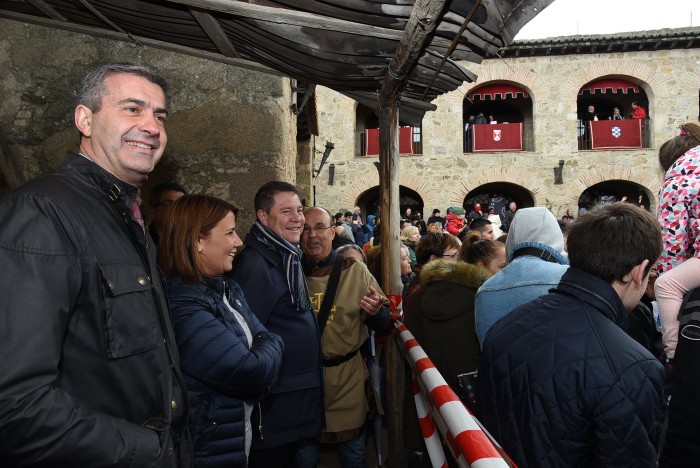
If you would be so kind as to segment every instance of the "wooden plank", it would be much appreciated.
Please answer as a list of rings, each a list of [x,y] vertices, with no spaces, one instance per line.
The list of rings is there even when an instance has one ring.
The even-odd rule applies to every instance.
[[[189,11],[202,28],[207,35],[224,56],[240,58],[228,37],[224,32],[219,23],[211,14],[193,9],[190,9]]]
[[[398,96],[406,78],[421,54],[429,35],[433,32],[440,14],[446,4],[445,0],[417,0],[413,11],[395,54],[389,65],[389,69],[379,94],[379,103],[381,108],[397,106]]]
[[[144,37],[135,36],[140,44],[160,49],[165,50],[236,66],[251,70],[278,76],[288,76],[288,74],[249,60],[227,57],[221,54],[201,50]],[[108,39],[133,42],[133,38],[126,34],[115,31],[67,22],[63,22],[31,15],[27,15],[0,9],[0,18],[2,18],[64,30]]]
[[[59,21],[64,21],[62,22],[69,21],[57,11],[50,5],[43,0],[25,0],[30,4],[37,8],[52,19]]]
[[[103,14],[96,8],[89,3],[88,0],[77,0],[94,15],[97,17],[107,25],[116,31],[127,34],[127,32],[113,22]]]
[[[168,0],[169,2],[233,15],[273,23],[278,23],[346,33],[398,40],[402,36],[402,32],[389,29],[357,23],[309,13],[251,4],[239,1],[221,0]]]

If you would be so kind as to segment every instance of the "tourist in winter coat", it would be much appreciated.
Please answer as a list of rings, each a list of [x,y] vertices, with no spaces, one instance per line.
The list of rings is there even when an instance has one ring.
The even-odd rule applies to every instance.
[[[495,323],[486,337],[479,366],[479,401],[481,421],[517,465],[522,468],[573,467],[655,467],[657,435],[661,425],[663,400],[662,381],[664,373],[661,363],[623,330],[627,323],[627,315],[638,303],[646,288],[651,266],[661,251],[661,235],[658,223],[649,212],[627,203],[613,203],[590,210],[573,223],[568,238],[568,249],[571,266],[563,275],[558,286],[548,294],[517,308]]]
[[[476,291],[491,274],[484,268],[458,260],[439,259],[426,264],[421,271],[421,281],[423,292],[420,302],[420,314],[422,322],[423,339],[421,345],[440,373],[455,392],[460,394],[457,378],[458,374],[475,371],[478,363],[479,346],[475,331],[474,302]]]
[[[568,261],[561,253],[564,249],[564,237],[553,214],[543,207],[533,207],[518,210],[513,220],[506,242],[506,251],[508,264],[492,277],[478,290],[476,300],[476,331],[482,346],[491,326],[517,307],[545,294],[560,282],[561,277],[568,267]]]
[[[238,209],[225,201],[204,195],[186,195],[174,203],[166,220],[159,247],[159,264],[168,278],[169,296],[181,362],[190,401],[190,426],[197,467],[246,467],[254,432],[251,417],[257,406],[256,402],[275,384],[282,360],[283,343],[280,337],[266,330],[249,308],[241,289],[234,281],[222,278],[224,273],[231,270],[235,255],[242,243],[235,230]],[[255,435],[259,437],[259,425],[255,423]]]

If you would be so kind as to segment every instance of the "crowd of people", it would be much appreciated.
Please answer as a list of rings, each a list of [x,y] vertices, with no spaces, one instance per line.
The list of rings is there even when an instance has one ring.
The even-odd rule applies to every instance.
[[[255,223],[242,241],[237,231],[238,206],[205,194],[191,194],[179,183],[158,184],[151,192],[148,217],[141,214],[140,188],[161,157],[167,143],[167,83],[149,68],[131,64],[108,64],[88,73],[78,94],[74,116],[81,144],[55,173],[26,184],[0,199],[0,262],[6,271],[1,280],[4,303],[0,336],[0,462],[1,466],[258,467],[318,467],[320,443],[333,446],[343,467],[366,467],[367,422],[381,420],[387,391],[376,374],[395,314],[378,281],[382,276],[381,219],[358,208],[333,214],[322,206],[304,207],[295,185],[273,180],[259,187],[254,197]],[[407,208],[401,222],[400,273],[403,284],[403,320],[448,383],[520,467],[570,466],[693,467],[700,458],[697,394],[697,301],[682,301],[698,289],[700,244],[696,227],[700,124],[690,123],[660,148],[659,161],[666,174],[657,217],[630,202],[607,203],[574,217],[570,209],[559,222],[546,207],[520,208],[512,201],[501,216],[478,205],[434,210],[427,222]],[[415,412],[406,414],[405,445],[414,454],[425,452]],[[465,380],[479,387],[475,395],[464,391]]]

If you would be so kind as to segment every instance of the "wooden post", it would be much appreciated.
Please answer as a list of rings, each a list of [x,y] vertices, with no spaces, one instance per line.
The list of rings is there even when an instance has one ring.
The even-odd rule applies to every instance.
[[[391,61],[378,96],[379,116],[380,152],[379,157],[381,234],[382,256],[382,288],[387,295],[400,295],[402,291],[400,272],[399,224],[400,220],[399,193],[399,150],[398,146],[399,124],[399,97],[409,71],[414,67],[438,21],[441,14],[445,7],[446,0],[416,0],[399,45]],[[407,463],[407,455],[403,440],[403,406],[405,382],[405,364],[397,343],[393,339],[386,342],[386,359],[385,368],[387,384],[389,434],[389,463],[391,467],[404,468]]]
[[[399,224],[400,220],[399,205],[398,107],[381,108],[379,120],[380,150],[380,199],[382,262],[382,287],[386,295],[402,295],[402,288],[400,273]],[[405,364],[397,343],[392,338],[385,342],[385,366],[388,400],[389,466],[394,467],[405,467],[407,462],[403,439],[403,407],[405,379]]]

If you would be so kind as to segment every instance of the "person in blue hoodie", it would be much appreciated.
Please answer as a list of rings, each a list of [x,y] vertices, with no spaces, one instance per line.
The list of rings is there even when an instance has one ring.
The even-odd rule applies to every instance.
[[[268,392],[276,380],[281,366],[284,344],[279,336],[267,331],[250,309],[241,289],[235,281],[224,279],[223,274],[231,270],[234,258],[242,243],[236,232],[237,207],[223,200],[203,195],[185,195],[175,202],[167,216],[160,240],[158,255],[159,264],[168,280],[168,293],[182,368],[189,397],[191,434],[197,467],[246,467],[254,432],[250,416],[260,407],[256,403]]]
[[[516,212],[506,240],[507,265],[488,280],[479,289],[475,299],[476,331],[482,347],[488,332],[493,324],[517,307],[545,294],[553,287],[557,285],[561,277],[568,268],[568,261],[562,253],[564,249],[564,238],[556,219],[550,211],[544,207],[523,208]]]

